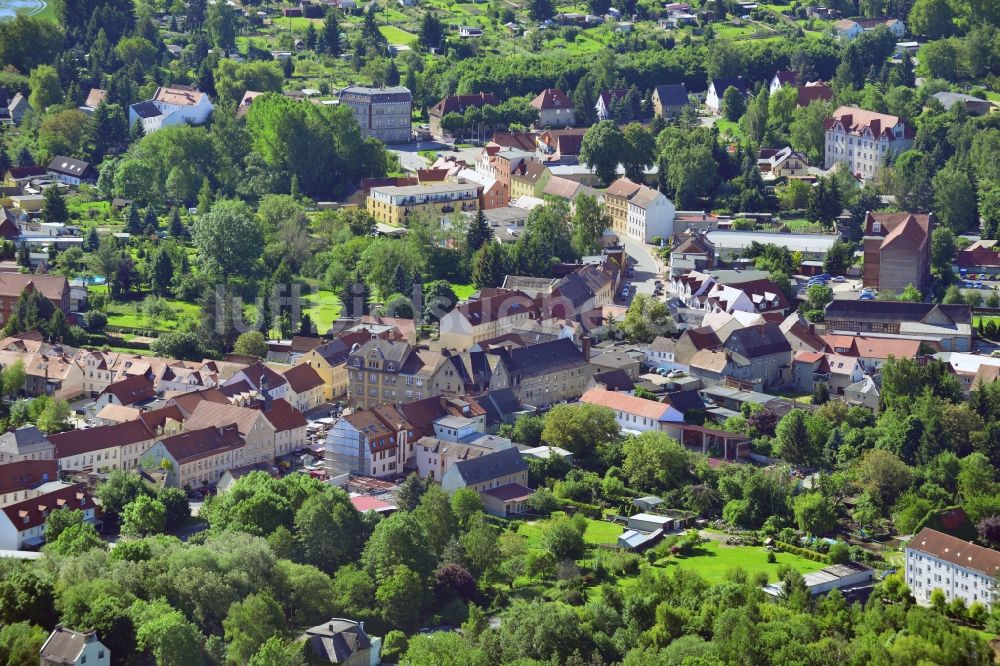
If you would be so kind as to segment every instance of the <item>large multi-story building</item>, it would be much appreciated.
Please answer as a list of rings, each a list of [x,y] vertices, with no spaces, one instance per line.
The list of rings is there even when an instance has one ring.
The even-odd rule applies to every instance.
[[[357,409],[371,407],[384,403],[399,403],[422,399],[433,395],[431,388],[433,375],[441,364],[442,354],[413,346],[406,342],[375,339],[351,352],[347,362],[349,377],[348,395],[350,404]]]
[[[435,138],[442,139],[449,133],[442,127],[442,119],[449,114],[454,113],[459,115],[464,114],[467,108],[481,108],[486,105],[499,106],[502,102],[492,93],[480,93],[468,95],[450,95],[443,98],[436,104],[428,110],[429,124],[430,131]]]
[[[629,200],[639,191],[642,186],[623,176],[610,184],[603,194],[603,200],[606,214],[611,218],[613,231],[621,236],[627,235]]]
[[[169,464],[166,476],[167,486],[190,488],[216,483],[225,471],[245,465],[242,454],[246,444],[236,423],[222,427],[208,427],[189,430],[161,439],[150,448],[146,456],[155,461],[166,460]]]
[[[930,281],[930,250],[934,214],[889,213],[877,213],[867,212],[863,240],[864,255],[863,274],[863,286],[900,293],[910,284],[923,291]]]
[[[1000,597],[996,584],[1000,578],[1000,552],[924,527],[908,544],[905,551],[906,559],[905,580],[918,603],[929,604],[934,589],[940,589],[944,594],[946,600],[961,599],[968,605],[979,602],[989,609]]]
[[[506,334],[514,327],[525,322],[536,314],[535,301],[522,292],[503,289],[484,290],[480,298],[459,305],[441,317],[439,326],[441,346],[465,352],[478,342]]]
[[[405,225],[412,216],[424,215],[443,217],[453,213],[479,210],[479,185],[475,183],[437,183],[430,185],[390,186],[375,187],[371,189],[367,198],[367,212],[379,222],[392,225]]]
[[[131,127],[139,122],[147,135],[164,127],[184,123],[198,125],[207,122],[213,110],[213,105],[206,94],[192,87],[180,85],[158,87],[152,99],[134,104],[129,107],[129,122]]]
[[[863,180],[874,178],[884,161],[887,155],[900,153],[913,145],[914,129],[899,117],[842,105],[824,122],[825,136],[825,168],[829,169],[839,163],[845,163],[851,172]]]
[[[629,237],[647,243],[651,242],[654,238],[669,239],[673,236],[675,213],[674,204],[663,194],[657,190],[644,185],[628,200],[626,223],[626,232]]]
[[[341,103],[351,108],[364,136],[379,139],[386,143],[401,143],[409,141],[411,136],[412,100],[411,91],[401,86],[377,88],[360,86],[349,86],[338,93],[338,97]]]

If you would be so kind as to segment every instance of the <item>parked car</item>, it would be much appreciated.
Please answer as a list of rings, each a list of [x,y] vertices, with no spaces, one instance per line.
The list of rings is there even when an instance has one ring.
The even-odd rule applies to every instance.
[[[843,276],[836,276],[832,278],[832,281],[835,282],[842,283],[847,281],[845,277]]]

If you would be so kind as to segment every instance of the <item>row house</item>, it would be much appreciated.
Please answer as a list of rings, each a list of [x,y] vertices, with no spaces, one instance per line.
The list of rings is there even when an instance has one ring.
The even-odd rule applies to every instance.
[[[0,550],[9,550],[38,549],[45,541],[44,533],[46,520],[53,511],[64,509],[82,511],[85,522],[93,524],[98,520],[99,509],[83,483],[71,484],[54,481],[40,487],[37,496],[8,505],[0,509]]]
[[[908,542],[905,551],[905,580],[917,602],[924,605],[930,605],[933,590],[941,590],[948,602],[960,599],[968,606],[978,602],[990,610],[1000,597],[996,583],[1000,580],[1000,552],[994,549],[987,548],[929,528],[924,528]]]
[[[354,350],[372,339],[373,334],[366,329],[352,332],[347,332],[302,354],[296,361],[296,365],[306,365],[319,375],[322,381],[322,401],[333,402],[347,396],[349,383],[347,362],[349,356]],[[377,333],[376,338],[389,339],[394,336]]]
[[[233,423],[225,426],[211,426],[189,430],[157,440],[145,455],[152,461],[158,461],[157,466],[166,470],[166,484],[171,487],[192,488],[216,483],[224,472],[242,465],[245,443],[237,425]],[[170,466],[161,465],[165,460]]]
[[[441,317],[439,325],[441,346],[462,351],[468,350],[476,343],[503,335],[518,325],[537,315],[535,301],[522,292],[499,289],[483,289],[480,298],[459,305]]]
[[[306,412],[317,407],[323,403],[324,391],[324,382],[319,373],[307,364],[300,364],[289,369],[282,373],[288,387],[286,398],[291,405],[302,412]]]
[[[0,507],[12,504],[35,497],[40,493],[40,486],[58,479],[58,468],[56,460],[24,460],[0,465]]]
[[[434,375],[441,363],[442,354],[401,341],[396,341],[373,339],[351,352],[348,358],[349,385],[348,400],[354,408],[367,408],[386,402],[391,403],[422,399],[434,394],[431,388]]]
[[[920,354],[921,341],[915,339],[893,338],[884,338],[865,335],[841,335],[828,333],[819,336],[825,345],[826,352],[859,359],[860,366],[867,372],[879,371],[891,356],[897,359],[914,359]]]
[[[55,460],[54,444],[34,424],[26,424],[19,427],[0,434],[0,464],[6,464],[24,461]]]
[[[103,471],[136,469],[142,456],[154,442],[155,434],[140,420],[85,429],[77,429],[51,435],[50,439],[55,447],[55,455],[60,471]]]
[[[706,347],[694,353],[689,363],[689,373],[710,384],[722,384],[729,378],[766,387],[781,385],[785,383],[791,367],[791,348],[776,322],[761,325],[749,326],[732,332],[721,346]]]
[[[684,415],[671,405],[623,393],[594,388],[581,395],[580,403],[602,406],[612,410],[616,421],[624,432],[646,432],[651,431],[666,432],[677,439],[681,438],[680,424],[684,423]]]

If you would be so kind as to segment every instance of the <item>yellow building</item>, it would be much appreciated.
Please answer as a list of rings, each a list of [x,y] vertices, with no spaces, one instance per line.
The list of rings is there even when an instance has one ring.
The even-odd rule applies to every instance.
[[[166,460],[171,467],[167,472],[167,486],[193,488],[217,482],[224,471],[243,465],[242,452],[245,447],[245,443],[236,424],[220,427],[209,427],[193,430],[188,430],[173,436],[160,439],[149,451],[145,457],[153,462]]]
[[[366,200],[367,211],[377,222],[404,227],[412,216],[428,215],[434,217],[449,215],[456,212],[475,211],[479,210],[479,185],[460,183],[437,183],[430,185],[402,186],[388,186],[372,188]]]
[[[620,237],[628,234],[628,219],[629,203],[632,197],[639,191],[642,186],[626,178],[622,177],[611,184],[604,192],[603,201],[606,213],[612,221],[612,228]]]
[[[541,197],[542,192],[551,175],[549,169],[540,163],[532,161],[525,161],[510,174],[510,199],[513,200],[524,196]]]

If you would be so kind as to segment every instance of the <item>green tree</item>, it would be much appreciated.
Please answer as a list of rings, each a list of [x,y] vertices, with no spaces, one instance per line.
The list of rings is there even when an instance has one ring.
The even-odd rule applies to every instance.
[[[621,330],[629,342],[651,342],[656,336],[669,336],[677,330],[672,314],[664,303],[646,294],[637,294],[633,299],[620,326]]]
[[[144,536],[162,533],[166,523],[166,509],[162,503],[147,495],[140,495],[124,507],[122,514],[122,533],[131,536]]]
[[[426,534],[415,518],[409,513],[399,512],[378,523],[362,554],[362,562],[369,574],[379,581],[386,577],[395,565],[404,565],[422,577],[429,576],[435,565],[436,559]]]
[[[264,591],[247,596],[243,601],[232,604],[223,624],[226,640],[228,644],[227,655],[230,661],[237,664],[248,663],[253,656],[268,639],[285,631],[286,627],[285,617],[280,605]]]
[[[810,464],[816,460],[819,454],[813,436],[809,433],[807,421],[807,412],[799,409],[793,409],[784,416],[778,424],[775,431],[774,448],[777,455],[788,462],[796,464]]]
[[[802,494],[796,498],[794,506],[795,520],[800,530],[808,534],[817,535],[822,535],[832,530],[836,524],[836,516],[831,501],[818,492]]]
[[[285,641],[275,635],[265,641],[249,660],[248,666],[306,666],[306,661],[303,653],[302,644],[296,641]]]
[[[447,493],[436,484],[432,484],[422,496],[418,505],[413,512],[413,516],[427,536],[429,544],[433,551],[438,554],[442,553],[449,541],[457,535],[457,522],[451,508],[450,500]]]
[[[485,508],[482,499],[478,493],[470,488],[460,488],[451,496],[450,501],[451,512],[460,529],[464,529],[468,528],[474,518],[484,512]]]
[[[574,561],[581,558],[586,550],[583,535],[573,522],[566,518],[556,518],[549,523],[543,537],[544,545],[558,561]]]
[[[164,296],[169,295],[174,275],[174,265],[169,253],[164,249],[157,251],[152,273],[151,280],[154,293],[160,296]]]
[[[263,334],[259,331],[248,331],[243,333],[238,337],[234,346],[234,353],[243,355],[256,356],[263,359],[267,354],[268,349],[266,340]]]
[[[559,404],[552,408],[544,417],[545,423],[542,433],[542,440],[549,445],[572,451],[578,458],[591,456],[597,451],[599,446],[615,442],[620,438],[620,428],[616,422],[613,410],[596,405],[582,404]]]
[[[530,0],[528,6],[529,14],[534,21],[541,22],[552,18],[555,13],[555,6],[552,0]]]
[[[46,519],[44,530],[45,538],[47,542],[51,542],[57,539],[63,531],[72,526],[83,524],[85,516],[83,512],[79,510],[69,509],[63,508],[63,509],[52,511]]]
[[[722,104],[721,108],[723,117],[732,122],[736,122],[743,116],[746,111],[746,105],[744,95],[735,86],[730,86],[725,91],[722,98]]]
[[[690,456],[681,444],[663,432],[646,432],[625,439],[622,448],[624,459],[622,467],[631,487],[656,492],[676,487],[687,477],[690,463]]]
[[[237,17],[234,8],[224,3],[216,3],[208,6],[204,24],[211,42],[218,48],[223,49],[225,56],[236,47]]]
[[[44,192],[44,196],[45,202],[43,210],[43,216],[47,222],[60,223],[66,223],[69,219],[69,213],[67,204],[61,188],[57,186],[50,186]]]
[[[2,627],[0,631],[0,661],[11,666],[19,664],[32,664],[37,661],[40,651],[48,636],[47,632],[42,628],[27,622],[19,622]]]
[[[466,233],[466,250],[470,255],[474,255],[484,245],[493,241],[493,232],[489,224],[483,211],[479,210],[471,223],[470,223]]]
[[[295,514],[295,532],[299,547],[298,551],[301,561],[314,566],[327,573],[332,573],[341,566],[356,560],[361,550],[362,521],[359,514],[350,503],[345,493],[337,489],[308,497]]]
[[[28,83],[31,90],[29,101],[30,106],[38,113],[43,113],[48,107],[58,103],[62,97],[62,90],[59,77],[54,67],[50,65],[40,65],[31,70]]]
[[[108,476],[107,480],[98,486],[95,492],[96,496],[100,501],[103,512],[113,517],[121,516],[126,506],[133,502],[139,496],[151,496],[152,492],[139,475],[121,470],[112,470]]]
[[[978,220],[977,213],[976,191],[967,173],[950,161],[931,179],[934,193],[934,211],[941,224],[939,228],[946,228],[957,234],[976,228]]]
[[[187,521],[191,514],[190,504],[184,491],[180,488],[168,487],[162,487],[157,494],[157,500],[165,507],[165,527],[169,530],[175,529],[182,526]]]
[[[479,289],[490,287],[499,287],[507,273],[504,249],[500,243],[488,243],[479,249],[473,259],[472,276],[472,282]]]
[[[636,182],[643,182],[647,168],[655,162],[656,146],[655,139],[651,132],[638,123],[630,123],[623,132],[623,144],[620,156],[625,172],[626,177]]]
[[[824,121],[829,115],[828,105],[819,101],[815,101],[806,106],[796,108],[792,115],[792,120],[789,126],[789,132],[791,145],[794,149],[807,155],[811,163],[816,164],[822,161],[822,157],[824,153],[825,139]]]
[[[342,37],[338,18],[336,10],[330,8],[327,12],[323,25],[322,34],[323,42],[328,53],[335,56],[340,54]]]
[[[598,123],[587,130],[581,143],[579,158],[580,162],[593,169],[600,180],[606,184],[610,184],[615,178],[617,167],[622,161],[625,142],[625,137],[614,121],[606,120]]]
[[[427,11],[423,15],[419,35],[419,42],[425,49],[438,48],[442,46],[444,35],[444,28],[440,20],[434,12]]]
[[[572,241],[574,249],[581,255],[587,255],[592,254],[598,250],[605,230],[611,226],[611,222],[596,197],[586,194],[582,194],[576,198],[572,221]]]
[[[420,500],[431,484],[426,480],[419,477],[415,472],[411,472],[400,486],[397,496],[401,509],[412,512],[419,504]]]
[[[79,556],[90,550],[106,548],[106,544],[97,532],[93,525],[89,523],[80,522],[69,526],[65,529],[54,539],[46,538],[45,551],[67,557]],[[61,513],[61,511],[53,513]]]
[[[404,565],[394,565],[376,589],[375,597],[381,608],[384,619],[389,626],[398,628],[407,633],[414,633],[419,626],[420,615],[424,591],[420,576]]]
[[[208,214],[199,216],[194,223],[192,233],[194,245],[209,271],[218,275],[224,280],[234,277],[246,277],[251,274],[263,249],[263,238],[259,223],[248,206],[244,202],[233,200],[223,200],[214,204]]]
[[[204,662],[202,648],[203,636],[196,626],[185,619],[182,613],[165,605],[166,609],[142,607],[135,608],[133,620],[137,627],[136,642],[139,649],[149,654],[159,666],[201,666]],[[154,607],[154,604],[148,604],[147,607]]]
[[[955,257],[956,249],[955,234],[947,227],[939,226],[932,231],[931,242],[931,266],[934,272],[938,275],[947,275],[951,270],[951,264]]]
[[[950,3],[945,0],[916,0],[913,4],[909,14],[909,27],[911,32],[916,35],[922,35],[931,40],[935,40],[947,37],[954,32],[953,12]]]
[[[896,197],[897,203],[903,210],[914,211],[926,211],[931,210],[933,203],[933,190],[931,182],[931,177],[933,166],[931,157],[917,150],[909,150],[900,154],[893,166],[891,174],[892,192]]]

